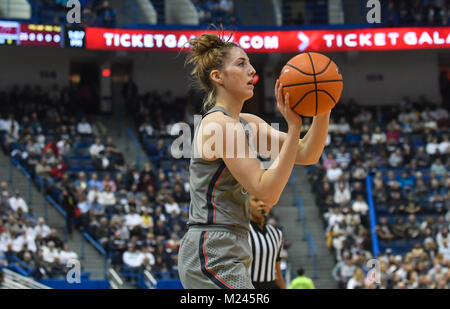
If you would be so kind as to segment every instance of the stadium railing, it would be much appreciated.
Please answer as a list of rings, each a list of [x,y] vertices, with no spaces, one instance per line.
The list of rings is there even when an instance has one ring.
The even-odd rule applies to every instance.
[[[317,266],[318,268],[317,262],[318,258],[317,256],[317,252],[315,246],[314,241],[310,232],[307,233],[308,245],[308,252],[307,256],[310,260],[312,257],[313,261],[313,265],[314,269],[313,278],[316,279],[317,279],[317,270],[318,272]]]
[[[33,180],[31,176],[26,170],[16,159],[12,158],[11,157],[10,164],[10,170],[9,168],[10,174],[10,183],[13,184],[13,165],[15,165],[25,176],[28,180],[28,204],[31,205],[32,205],[32,196]]]
[[[298,209],[297,222],[301,222],[302,228],[302,241],[308,241],[308,251],[307,258],[313,258],[313,262],[314,272],[313,278],[317,280],[318,257],[313,238],[311,233],[307,231],[307,221],[306,214],[301,198],[296,195],[296,180],[293,172],[291,175],[288,183],[290,184],[292,192],[293,199]]]
[[[135,136],[133,132],[130,128],[127,128],[126,133],[127,131],[127,135],[131,138],[128,138],[126,140],[126,152],[128,152],[130,148],[130,139],[133,143],[135,147],[136,151],[136,159],[135,161],[138,168],[139,169],[140,169],[141,153],[141,146],[139,142]]]
[[[107,269],[108,259],[108,255],[106,252],[99,243],[92,238],[88,233],[84,232],[82,235],[81,246],[82,244],[81,257],[83,261],[84,259],[85,252],[84,247],[84,239],[88,240],[97,250],[103,257],[104,269],[103,271],[105,280],[107,277]]]
[[[99,243],[94,240],[88,233],[84,232],[81,238],[81,257],[80,255],[81,260],[85,260],[85,239],[89,241],[93,246],[103,257],[104,262],[103,273],[105,278],[107,278],[107,272],[108,256],[106,252]],[[68,234],[67,223],[67,215],[65,211],[50,195],[46,195],[45,198],[46,202],[50,203],[64,218],[65,222],[64,241],[67,241]]]
[[[373,201],[372,190],[372,177],[369,175],[367,175],[366,180],[366,186],[369,208],[370,226],[370,230],[372,241],[372,245],[373,257],[377,257],[378,254],[380,250],[379,251],[379,246],[378,237],[376,231],[376,224],[377,220],[376,219],[375,206]]]

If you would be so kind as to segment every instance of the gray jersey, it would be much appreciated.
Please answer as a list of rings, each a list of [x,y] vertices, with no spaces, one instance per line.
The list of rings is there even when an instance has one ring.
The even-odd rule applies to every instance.
[[[207,161],[198,156],[193,155],[197,150],[196,138],[200,122],[194,131],[194,145],[190,163],[190,191],[191,199],[189,213],[189,220],[188,225],[224,225],[232,227],[239,227],[249,231],[249,224],[250,216],[248,194],[241,184],[233,177],[222,159],[218,159],[213,161]],[[215,106],[206,113],[203,117],[211,113],[220,111],[231,117],[231,115],[223,108],[219,106]],[[240,121],[244,126],[248,123],[241,117]],[[246,134],[248,138],[248,132],[246,129]]]

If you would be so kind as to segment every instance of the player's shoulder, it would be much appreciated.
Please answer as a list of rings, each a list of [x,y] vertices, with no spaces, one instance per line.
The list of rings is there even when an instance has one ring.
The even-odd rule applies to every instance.
[[[249,123],[253,123],[257,124],[261,123],[265,123],[265,121],[261,118],[258,116],[254,114],[248,113],[241,113],[238,115]]]
[[[228,123],[233,123],[237,122],[236,120],[228,116],[221,112],[215,112],[207,115],[202,119],[202,123],[205,124],[211,123],[215,123],[219,125],[225,125]]]

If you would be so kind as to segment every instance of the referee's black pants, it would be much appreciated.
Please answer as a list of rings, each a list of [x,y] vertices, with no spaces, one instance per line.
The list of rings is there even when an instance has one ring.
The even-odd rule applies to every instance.
[[[270,282],[252,282],[253,285],[255,289],[280,289],[280,287],[275,283],[277,282],[274,281]]]

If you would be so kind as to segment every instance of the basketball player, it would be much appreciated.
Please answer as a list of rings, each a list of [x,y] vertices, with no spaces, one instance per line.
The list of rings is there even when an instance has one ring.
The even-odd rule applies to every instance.
[[[193,154],[190,164],[190,189],[191,201],[189,213],[188,230],[181,242],[178,264],[180,278],[184,288],[203,288],[248,289],[254,288],[248,271],[252,261],[252,254],[248,238],[250,214],[249,210],[248,193],[256,196],[267,205],[275,205],[288,181],[294,164],[315,164],[321,156],[326,141],[330,112],[315,118],[309,131],[303,139],[299,140],[301,125],[301,117],[292,111],[288,103],[288,94],[283,98],[281,84],[277,81],[275,88],[277,107],[288,124],[288,132],[284,133],[273,129],[258,116],[241,113],[244,102],[253,96],[253,78],[256,73],[246,53],[234,43],[224,41],[215,34],[204,34],[189,41],[192,50],[185,63],[194,65],[192,73],[206,93],[204,104],[205,113],[199,125],[194,131]],[[258,132],[254,132],[250,142],[243,126],[250,123],[263,126],[268,129],[264,137],[269,143],[272,138],[279,138],[279,147],[278,162],[266,170],[262,168],[259,160],[250,154],[249,142],[256,146],[255,152],[260,152]],[[247,142],[243,146],[245,153],[238,153],[236,143],[243,138]],[[227,125],[237,125],[240,129],[227,132]],[[234,146],[231,156],[227,152],[231,148],[227,141],[230,137]],[[222,142],[209,147],[212,137]],[[217,129],[209,131],[205,129],[212,126]],[[260,155],[267,156],[266,152]]]

